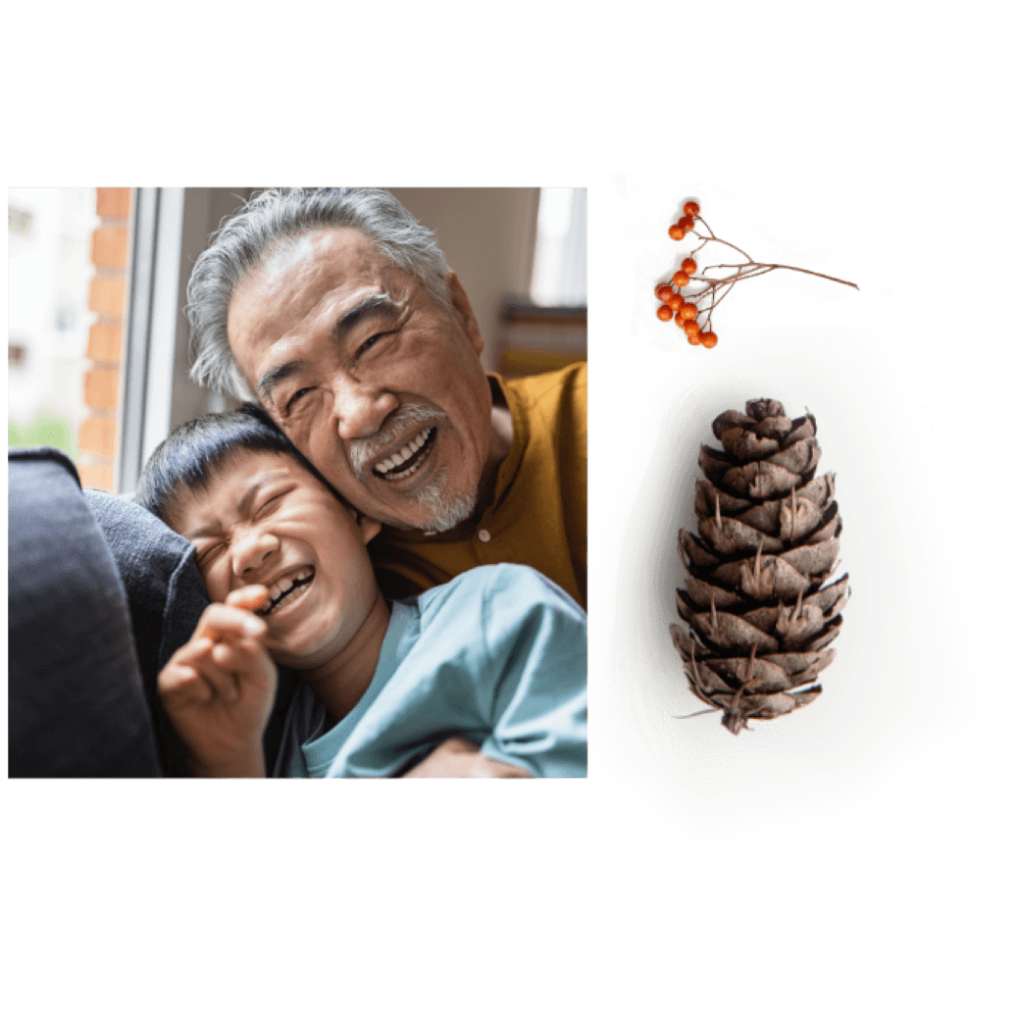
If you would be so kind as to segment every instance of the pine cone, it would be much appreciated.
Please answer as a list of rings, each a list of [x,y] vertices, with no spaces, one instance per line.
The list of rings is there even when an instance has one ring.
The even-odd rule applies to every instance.
[[[813,415],[790,421],[780,402],[764,399],[746,403],[746,416],[730,409],[715,419],[712,428],[724,451],[702,446],[699,464],[708,479],[697,481],[695,502],[699,537],[680,529],[679,550],[689,576],[685,590],[677,589],[677,609],[689,632],[674,624],[669,628],[692,690],[701,700],[724,712],[723,725],[737,735],[750,719],[773,719],[813,701],[822,691],[815,679],[834,659],[836,651],[828,648],[842,626],[841,612],[850,594],[847,575],[824,587],[837,562],[842,523],[834,497],[834,474],[813,479],[820,455]]]

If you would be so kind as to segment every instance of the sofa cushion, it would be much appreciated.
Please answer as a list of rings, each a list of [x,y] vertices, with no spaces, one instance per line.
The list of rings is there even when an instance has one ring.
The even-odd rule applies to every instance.
[[[176,650],[190,639],[209,600],[193,557],[193,546],[141,506],[103,491],[86,488],[85,497],[110,546],[126,588],[145,690],[152,714],[161,764],[166,775],[189,775],[186,750],[167,718],[157,692],[158,674]],[[273,766],[282,737],[282,725],[287,703],[299,683],[293,673],[280,670],[276,705],[267,726],[264,742],[267,765]]]
[[[133,638],[127,599],[112,553],[84,498],[74,464],[55,448],[9,450],[9,774],[13,777],[83,777],[159,775],[160,768]]]
[[[189,640],[209,600],[193,558],[194,547],[146,510],[130,501],[104,491],[88,488],[85,492],[85,500],[106,537],[126,590],[145,693],[152,714],[160,760],[166,775],[189,775],[186,749],[173,729],[163,709],[157,690],[158,673],[177,649]]]

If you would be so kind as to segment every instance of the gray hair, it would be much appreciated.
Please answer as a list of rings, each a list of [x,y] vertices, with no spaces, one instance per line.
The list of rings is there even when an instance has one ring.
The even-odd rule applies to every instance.
[[[415,275],[429,294],[448,310],[452,309],[447,282],[448,266],[432,232],[413,218],[389,192],[380,189],[346,188],[264,190],[223,223],[194,265],[188,287],[186,311],[192,328],[192,378],[197,384],[246,400],[258,400],[234,360],[227,335],[227,314],[233,291],[249,272],[258,267],[275,243],[322,227],[347,226],[362,230],[395,265]]]

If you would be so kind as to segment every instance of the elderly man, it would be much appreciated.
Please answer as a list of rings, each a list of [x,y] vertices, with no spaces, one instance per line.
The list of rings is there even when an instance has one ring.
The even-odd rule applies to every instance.
[[[371,549],[381,583],[389,596],[404,596],[443,582],[474,566],[502,562],[527,563],[555,581],[582,605],[586,603],[586,369],[583,363],[556,373],[509,382],[485,373],[480,358],[484,343],[466,293],[429,232],[386,191],[372,189],[297,189],[262,193],[225,224],[195,265],[189,288],[189,311],[196,346],[192,377],[201,384],[260,403],[316,468],[356,507],[385,525]]]

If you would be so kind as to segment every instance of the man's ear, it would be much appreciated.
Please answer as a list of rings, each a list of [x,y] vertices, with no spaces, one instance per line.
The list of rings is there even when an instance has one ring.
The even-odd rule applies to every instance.
[[[450,269],[447,276],[447,281],[449,293],[455,312],[470,340],[476,352],[479,357],[484,349],[484,343],[479,326],[467,295],[455,272]]]

